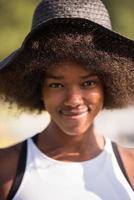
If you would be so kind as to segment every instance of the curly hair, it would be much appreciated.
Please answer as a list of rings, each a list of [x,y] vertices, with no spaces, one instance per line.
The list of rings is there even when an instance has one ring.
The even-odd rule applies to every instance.
[[[44,75],[47,69],[55,66],[59,63],[66,60],[70,60],[79,63],[87,69],[93,70],[100,78],[102,82],[104,93],[104,108],[108,109],[121,108],[126,106],[133,101],[134,93],[134,84],[133,53],[132,48],[128,49],[125,43],[118,44],[120,43],[115,39],[111,40],[107,37],[101,37],[101,32],[94,30],[83,30],[85,31],[76,30],[76,28],[63,27],[62,23],[62,27],[57,25],[55,29],[46,31],[42,30],[32,37],[27,43],[24,50],[14,62],[7,67],[1,70],[0,75],[0,95],[3,99],[11,104],[16,101],[19,109],[26,109],[32,111],[38,110],[40,112],[44,110],[44,106],[41,99],[41,95],[42,85],[44,81]]]

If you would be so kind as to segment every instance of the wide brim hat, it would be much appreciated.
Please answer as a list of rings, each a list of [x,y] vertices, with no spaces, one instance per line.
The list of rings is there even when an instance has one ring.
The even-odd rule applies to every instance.
[[[0,70],[3,69],[8,66],[13,62],[16,61],[20,54],[24,51],[25,51],[25,46],[27,45],[28,41],[32,39],[34,35],[36,35],[43,29],[41,28],[46,29],[49,27],[49,31],[53,28],[54,24],[59,23],[69,26],[76,25],[78,30],[85,29],[96,30],[98,33],[98,37],[105,37],[103,38],[107,40],[107,42],[116,43],[116,47],[121,47],[121,51],[123,55],[128,56],[129,56],[129,50],[131,49],[131,54],[130,56],[132,56],[132,52],[134,48],[134,42],[131,40],[111,30],[111,24],[108,12],[101,0],[55,0],[42,0],[36,8],[33,16],[32,27],[31,31],[28,34],[24,40],[20,48],[19,48],[10,55],[4,59],[0,62]],[[123,50],[122,48],[124,45],[125,49]]]

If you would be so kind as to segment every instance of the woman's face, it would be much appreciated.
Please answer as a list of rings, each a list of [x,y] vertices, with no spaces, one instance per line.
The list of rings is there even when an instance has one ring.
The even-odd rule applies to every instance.
[[[102,108],[103,106],[103,92],[102,85],[98,76],[90,71],[85,69],[78,64],[71,62],[65,62],[61,64],[52,68],[46,72],[43,90],[43,99],[46,110],[50,113],[52,119],[52,123],[54,123],[58,129],[60,129],[64,133],[70,135],[80,135],[85,133],[92,125],[93,121],[95,117]]]

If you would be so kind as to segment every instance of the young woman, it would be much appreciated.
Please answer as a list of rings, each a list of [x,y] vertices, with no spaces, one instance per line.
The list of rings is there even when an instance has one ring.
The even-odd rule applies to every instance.
[[[8,57],[0,63],[0,94],[5,101],[17,103],[19,109],[42,112],[44,110],[48,111],[51,117],[51,121],[47,128],[33,137],[22,143],[17,145],[0,151],[0,199],[26,200],[39,200],[43,199],[50,200],[54,199],[75,200],[105,200],[109,199],[114,200],[118,200],[122,199],[126,200],[133,199],[134,195],[133,191],[134,187],[134,150],[124,148],[105,138],[96,131],[93,124],[96,116],[103,108],[110,109],[122,108],[133,103],[134,97],[134,42],[110,30],[110,22],[107,11],[100,0],[88,1],[44,1],[39,4],[34,14],[32,30],[25,40],[21,48]]]

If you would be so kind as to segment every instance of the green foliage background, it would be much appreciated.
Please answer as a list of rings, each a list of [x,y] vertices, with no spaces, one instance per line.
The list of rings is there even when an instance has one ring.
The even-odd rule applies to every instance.
[[[13,51],[20,46],[27,33],[30,31],[32,16],[34,10],[36,6],[39,2],[39,0],[0,0],[0,60],[7,56],[8,55]],[[103,0],[110,13],[113,27],[114,30],[132,39],[134,39],[134,0]]]
[[[32,14],[35,8],[39,1],[40,0],[0,0],[0,60],[11,53],[13,51],[20,46],[25,36],[30,30],[31,26]]]

